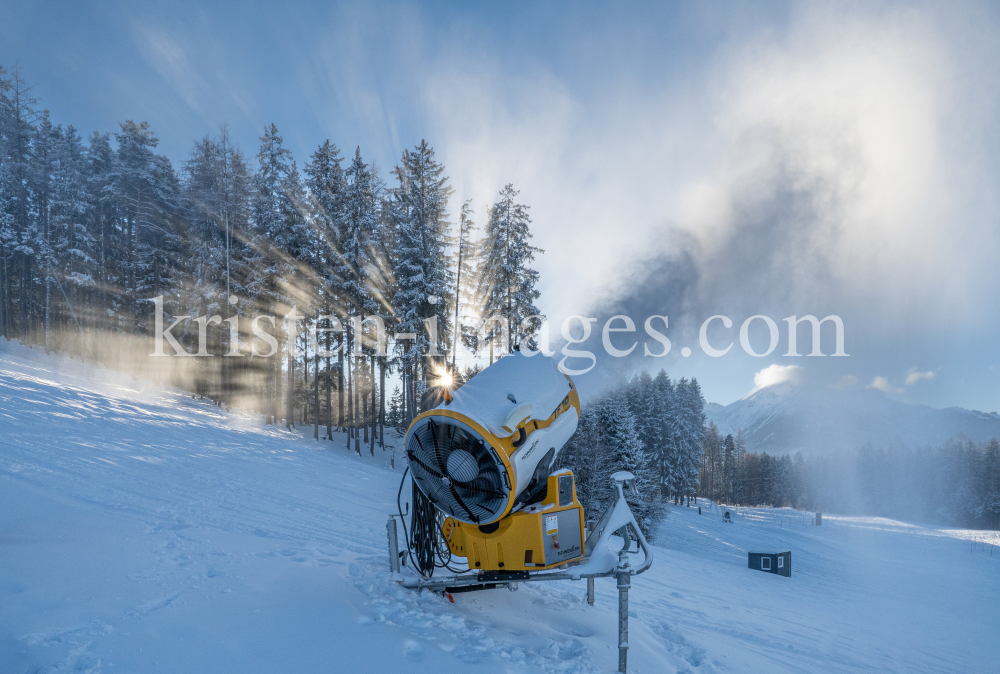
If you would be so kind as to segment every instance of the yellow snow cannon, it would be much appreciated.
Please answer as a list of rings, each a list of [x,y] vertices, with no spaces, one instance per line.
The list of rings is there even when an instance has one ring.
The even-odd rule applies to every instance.
[[[468,558],[469,568],[486,571],[519,571],[549,569],[584,556],[584,512],[577,499],[572,472],[555,470],[559,452],[576,430],[580,413],[580,400],[572,379],[560,372],[554,361],[540,355],[528,357],[517,351],[488,367],[452,394],[445,396],[445,403],[416,417],[407,431],[405,449],[414,483],[433,505],[447,515],[441,531],[453,555]]]

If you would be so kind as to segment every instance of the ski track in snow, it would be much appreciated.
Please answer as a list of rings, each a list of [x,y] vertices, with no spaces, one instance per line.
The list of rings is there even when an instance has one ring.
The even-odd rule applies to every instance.
[[[431,593],[405,590],[389,580],[384,521],[394,508],[401,469],[388,469],[386,453],[360,457],[346,450],[346,439],[316,443],[310,431],[290,434],[175,391],[95,367],[0,342],[0,672],[229,671],[327,671],[612,672],[617,667],[617,593],[612,579],[597,579],[597,606],[586,606],[584,582],[521,583],[518,592],[499,590],[455,595],[455,604]],[[940,529],[875,518],[846,518],[825,514],[823,527],[809,526],[810,515],[786,509],[734,509],[735,524],[722,524],[720,511],[709,505],[700,517],[694,508],[672,508],[658,536],[654,566],[634,580],[630,598],[630,672],[995,672],[995,632],[1000,614],[1000,548],[996,533]],[[747,570],[746,552],[792,550],[792,579]]]

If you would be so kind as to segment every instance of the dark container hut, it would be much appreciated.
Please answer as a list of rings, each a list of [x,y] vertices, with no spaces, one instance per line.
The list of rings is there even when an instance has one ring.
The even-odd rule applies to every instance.
[[[791,577],[791,551],[780,553],[762,553],[748,552],[748,568],[788,577]]]

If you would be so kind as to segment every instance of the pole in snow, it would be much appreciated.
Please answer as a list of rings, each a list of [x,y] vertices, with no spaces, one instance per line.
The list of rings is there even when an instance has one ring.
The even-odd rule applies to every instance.
[[[619,562],[617,570],[617,585],[619,592],[619,666],[618,671],[622,674],[627,673],[628,627],[628,591],[630,587],[631,570],[627,556],[627,551],[630,546],[630,539],[627,525],[621,529],[621,534],[625,544],[619,552]]]
[[[390,572],[396,574],[400,574],[400,560],[397,529],[395,517],[389,516],[387,523],[387,531],[389,550]]]

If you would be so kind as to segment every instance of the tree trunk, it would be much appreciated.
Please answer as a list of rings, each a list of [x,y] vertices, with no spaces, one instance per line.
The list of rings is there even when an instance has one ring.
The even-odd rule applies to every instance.
[[[360,369],[358,366],[358,356],[353,357],[352,370],[353,368],[352,377],[353,384],[352,401],[353,408],[352,423],[355,443],[355,450],[359,457],[361,455],[360,448],[359,417],[361,413],[360,406],[360,391],[361,383],[359,379]]]
[[[326,440],[332,440],[332,403],[331,380],[330,372],[331,364],[331,359],[327,355],[326,360],[325,382],[326,388]],[[329,352],[329,340],[326,347]]]
[[[337,425],[339,430],[343,430],[345,422],[344,415],[344,343],[345,341],[342,336],[342,345],[338,352],[338,371],[337,375],[338,383],[338,420]]]
[[[379,360],[380,381],[379,392],[379,397],[380,401],[379,408],[379,442],[384,452],[385,449],[384,438],[385,414],[385,377],[386,371],[384,358]]]
[[[51,283],[49,277],[49,273],[46,273],[45,290],[45,333],[44,337],[45,343],[45,351],[48,355],[51,350]],[[50,265],[47,266],[51,272]]]
[[[370,454],[374,457],[374,450],[378,416],[376,412],[376,398],[375,375],[374,371],[375,365],[375,355],[372,355],[370,365],[371,397],[371,425],[370,448]]]
[[[351,450],[351,440],[353,436],[353,398],[352,394],[354,381],[352,368],[348,367],[347,371],[346,384],[347,406],[345,424],[347,441],[347,449]],[[351,362],[350,356],[345,359],[346,366],[350,366]]]
[[[294,375],[294,357],[293,359],[294,344],[288,344],[288,380],[286,398],[286,417],[285,422],[286,430],[291,430],[294,426]]]
[[[320,358],[317,339],[317,344],[314,344],[315,357],[314,368],[314,439],[318,441],[319,437],[320,403],[319,398],[319,380]],[[317,328],[320,314],[317,312]]]
[[[274,425],[278,425],[280,419],[279,414],[282,397],[281,356],[280,354],[284,345],[282,340],[278,341],[279,348],[277,352],[271,360],[273,360],[272,367],[274,374],[274,393],[272,406],[274,418]]]
[[[368,418],[369,408],[369,397],[367,391],[361,392],[362,410],[363,410],[362,414],[361,423],[363,427],[363,441],[365,445],[368,445],[370,440],[369,435]]]

